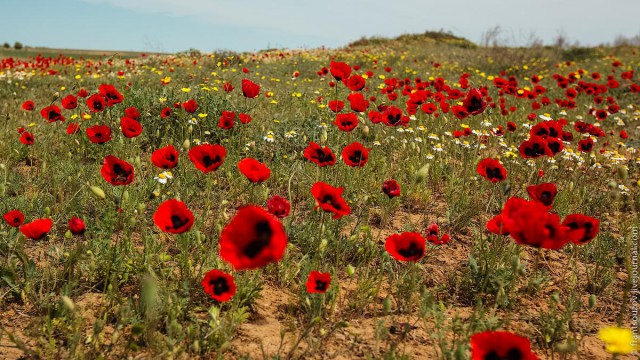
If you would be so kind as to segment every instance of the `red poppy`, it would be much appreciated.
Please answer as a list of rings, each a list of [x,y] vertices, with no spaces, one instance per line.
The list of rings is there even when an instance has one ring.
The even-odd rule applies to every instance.
[[[4,220],[6,221],[9,226],[13,227],[17,227],[23,224],[25,216],[24,215],[20,210],[11,210],[3,215]]]
[[[84,98],[88,96],[89,94],[87,90],[83,88],[81,89],[80,89],[76,95],[81,98]]]
[[[311,192],[316,202],[315,210],[320,207],[324,212],[332,212],[335,220],[351,213],[351,209],[347,203],[342,197],[342,194],[345,188],[336,188],[324,182],[317,182],[311,187]]]
[[[271,171],[267,166],[253,158],[246,158],[239,161],[237,166],[241,173],[247,177],[251,182],[257,183],[261,183],[265,181],[270,177]]]
[[[448,234],[444,234],[440,237],[439,233],[439,229],[438,225],[434,223],[429,226],[427,230],[427,241],[435,245],[442,245],[447,243],[450,241],[450,237]]]
[[[175,199],[171,199],[163,202],[158,208],[153,217],[154,224],[161,230],[168,233],[183,233],[190,230],[194,223],[194,218],[193,214],[186,206],[183,202]]]
[[[164,120],[165,119],[171,116],[171,109],[169,107],[165,107],[165,108],[161,110],[161,116]]]
[[[382,192],[388,196],[390,198],[391,198],[399,196],[401,191],[399,183],[397,181],[392,179],[393,180],[388,180],[384,182],[382,188]]]
[[[259,95],[260,91],[260,85],[257,84],[247,79],[243,79],[242,82],[242,91],[243,95],[247,98],[255,98]]]
[[[72,135],[73,135],[79,132],[80,128],[79,124],[77,123],[70,123],[67,128],[66,130],[67,134]]]
[[[231,221],[222,231],[219,245],[221,258],[231,264],[237,270],[261,268],[270,263],[279,261],[283,257],[287,244],[287,236],[283,226],[277,218],[260,207],[250,205],[240,209]]]
[[[566,216],[562,224],[569,228],[567,235],[571,242],[580,245],[584,244],[592,240],[599,233],[599,220],[582,214],[572,214]]]
[[[314,142],[310,142],[309,146],[305,149],[304,153],[304,157],[308,160],[315,163],[321,167],[334,165],[336,161],[336,158],[329,147],[323,147],[318,144]]]
[[[503,181],[507,178],[507,174],[506,170],[498,160],[490,158],[485,158],[478,163],[477,168],[477,173],[493,183],[495,183]]]
[[[368,160],[369,156],[369,149],[364,147],[361,143],[355,142],[343,148],[342,154],[343,160],[348,166],[355,167],[364,167]]]
[[[142,133],[143,129],[142,125],[137,121],[131,118],[126,117],[122,117],[120,123],[122,132],[125,137],[129,138],[133,138],[138,136]]]
[[[187,112],[189,113],[193,113],[198,109],[198,105],[196,101],[192,99],[182,103],[182,105],[183,109]]]
[[[356,113],[349,113],[345,114],[337,114],[334,122],[332,123],[337,126],[342,131],[348,132],[352,131],[358,124],[358,119]]]
[[[472,336],[470,341],[471,345],[471,360],[505,359],[506,360],[539,360],[536,354],[532,352],[530,343],[528,339],[505,331],[484,331],[486,332],[477,333]]]
[[[316,271],[311,271],[308,277],[306,284],[306,288],[308,293],[318,293],[322,294],[326,293],[329,288],[331,281],[331,275],[328,273],[324,273]]]
[[[355,91],[360,91],[365,87],[366,83],[365,79],[362,76],[358,75],[352,75],[347,79],[346,84],[346,85],[350,90]]]
[[[203,144],[194,147],[189,150],[188,155],[189,159],[196,167],[204,173],[208,173],[217,169],[222,165],[226,157],[226,150],[223,146],[216,144],[212,145],[210,144]]]
[[[453,106],[451,109],[453,113],[457,118],[461,120],[466,118],[469,114],[464,107],[465,106],[455,105],[457,106]]]
[[[21,134],[20,138],[20,142],[25,145],[32,145],[34,142],[34,135],[29,132],[25,131]]]
[[[47,219],[38,219],[31,222],[20,227],[20,231],[26,238],[36,240],[43,239],[51,229],[53,225],[52,219],[45,218]]]
[[[104,162],[101,169],[101,173],[104,179],[111,184],[115,186],[122,185],[127,185],[131,183],[134,179],[134,169],[132,165],[112,155],[108,155],[108,156],[104,158]]]
[[[136,120],[138,120],[140,116],[140,114],[136,107],[130,107],[126,109],[125,108],[125,113],[126,117]]]
[[[560,152],[564,149],[564,146],[561,140],[557,138],[552,137],[548,137],[547,139],[546,137],[547,147],[550,152],[550,156],[554,156]]]
[[[547,142],[542,138],[537,136],[533,136],[528,140],[524,141],[519,147],[519,151],[521,156],[525,158],[536,158],[545,155],[553,156],[549,148]]]
[[[234,120],[236,116],[235,112],[231,111],[222,111],[222,113],[219,119],[219,122],[218,127],[222,128],[223,129],[231,129],[235,126]]]
[[[279,219],[285,218],[285,217],[289,216],[289,212],[291,209],[291,205],[288,200],[282,197],[283,196],[273,195],[267,202],[267,210],[272,214]]]
[[[76,96],[72,95],[67,96],[61,100],[61,103],[63,108],[68,110],[75,109],[77,106],[77,100]]]
[[[482,113],[486,109],[487,105],[483,99],[483,94],[479,90],[475,89],[470,89],[466,97],[463,101],[463,106],[467,114],[474,115],[474,116]]]
[[[69,229],[72,234],[76,235],[80,235],[84,233],[86,231],[86,227],[84,221],[78,217],[74,217],[70,219],[69,224]]]
[[[178,165],[179,152],[171,145],[167,146],[156,150],[152,153],[151,160],[152,164],[161,169],[171,169]]]
[[[30,100],[26,100],[22,105],[22,109],[26,111],[30,111],[34,110],[35,106],[34,102]]]
[[[213,299],[219,302],[225,302],[230,300],[236,293],[236,285],[232,276],[219,270],[210,270],[205,275],[201,283],[204,289],[205,293],[209,294]]]
[[[339,113],[344,107],[344,102],[339,100],[333,100],[328,103],[328,106],[330,110],[336,113]]]
[[[95,125],[86,129],[86,133],[89,139],[92,143],[101,144],[105,143],[111,140],[111,130],[108,126],[104,125]]]
[[[591,152],[593,149],[594,141],[589,136],[589,138],[581,140],[578,143],[578,149],[580,152],[587,153]]]
[[[509,132],[513,132],[516,131],[517,127],[515,123],[513,122],[508,122],[507,125],[507,129]]]
[[[425,255],[426,241],[422,235],[416,232],[404,232],[400,234],[393,234],[388,237],[385,242],[385,248],[388,253],[396,259],[400,261],[412,261],[417,262]]]
[[[351,72],[351,67],[345,63],[341,62],[331,61],[330,66],[330,71],[332,75],[337,81],[342,81],[343,79],[347,79],[350,76]]]
[[[557,188],[555,184],[551,183],[543,183],[541,184],[528,186],[526,190],[532,200],[537,201],[548,207],[552,205],[555,198],[557,194]]]
[[[498,214],[490,220],[488,221],[486,225],[486,229],[491,232],[498,235],[509,235],[509,233],[505,226],[503,219],[502,214]]]
[[[109,107],[122,102],[124,99],[123,95],[117,91],[117,90],[114,86],[107,84],[102,84],[99,88],[100,93],[106,100]]]
[[[106,108],[107,104],[104,97],[100,94],[94,94],[87,99],[86,102],[87,105],[92,112],[100,112],[104,110]]]
[[[382,115],[382,120],[385,125],[390,126],[405,126],[409,123],[410,117],[403,114],[402,110],[394,106],[388,106],[384,111]]]
[[[363,94],[359,93],[353,93],[349,95],[348,95],[347,99],[349,100],[351,109],[352,111],[361,113],[365,111],[369,106],[370,103],[364,98]]]
[[[51,105],[44,108],[40,111],[40,115],[51,123],[51,122],[60,121],[64,121],[65,119],[63,115],[62,117],[61,111],[59,107],[55,105]]]
[[[243,113],[242,113],[238,115],[239,119],[242,124],[248,124],[252,121],[252,117],[250,115]]]
[[[224,82],[222,86],[224,92],[229,93],[233,91],[234,90],[234,86],[229,82]]]
[[[558,215],[549,213],[546,206],[536,201],[529,201],[515,197],[511,197],[505,204],[500,217],[503,233],[507,231],[517,243],[538,248],[553,249],[559,249],[565,245],[569,240],[566,235],[569,228],[561,224]]]

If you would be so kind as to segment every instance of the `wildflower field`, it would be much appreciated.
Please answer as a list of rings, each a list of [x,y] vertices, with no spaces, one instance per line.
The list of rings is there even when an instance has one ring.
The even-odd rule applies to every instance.
[[[632,255],[636,253],[639,167],[640,55],[637,48],[530,49],[480,48],[459,39],[407,37],[392,41],[363,40],[339,50],[276,50],[239,54],[142,55],[134,58],[0,57],[0,349],[0,358],[91,359],[157,358],[280,359],[632,359],[637,346],[631,333],[635,292]]]

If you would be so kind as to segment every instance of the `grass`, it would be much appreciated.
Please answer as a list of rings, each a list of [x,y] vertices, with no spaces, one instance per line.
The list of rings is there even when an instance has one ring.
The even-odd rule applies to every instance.
[[[596,331],[611,325],[630,327],[629,298],[631,232],[637,221],[638,156],[632,146],[637,139],[638,95],[627,90],[638,79],[620,80],[620,72],[638,68],[640,58],[635,48],[598,48],[564,53],[558,49],[489,49],[451,44],[448,37],[425,46],[405,36],[391,45],[367,39],[342,50],[276,51],[236,55],[156,55],[89,67],[86,59],[19,72],[20,67],[0,70],[0,212],[19,208],[29,220],[51,218],[54,227],[44,239],[31,240],[3,222],[0,228],[0,355],[5,358],[254,358],[277,359],[326,358],[391,358],[470,359],[469,338],[480,331],[506,329],[527,337],[540,358],[592,359],[608,357]],[[390,79],[434,81],[439,78],[460,91],[460,75],[468,72],[471,87],[486,87],[497,106],[461,120],[438,109],[438,118],[419,109],[406,128],[373,124],[364,112],[352,133],[338,130],[327,101],[343,99],[349,113],[348,90],[343,84],[330,88],[333,77],[316,75],[333,58],[361,67],[357,74],[373,71],[362,94],[373,100],[367,112],[382,104],[398,106],[406,116],[408,94],[398,85],[396,101],[380,93]],[[542,182],[555,182],[559,191],[552,210],[562,217],[577,212],[600,219],[600,234],[586,245],[541,251],[488,232],[485,226],[511,196],[527,198],[526,186]],[[291,202],[291,213],[282,220],[289,240],[283,259],[258,270],[237,271],[218,255],[221,232],[244,204],[263,206],[275,194]],[[612,96],[622,109],[599,123],[589,110],[606,106],[594,104],[593,96],[579,92],[574,109],[559,108],[553,100],[567,98],[552,76],[576,73],[583,68],[582,80],[604,84],[610,73],[622,84],[602,96]],[[523,160],[517,149],[544,113],[555,119],[566,118],[575,139],[552,159]],[[446,245],[428,245],[424,259],[416,263],[401,263],[384,250],[386,237],[408,231],[424,233],[433,222],[452,238]],[[61,110],[67,121],[47,123],[38,110],[84,88],[93,95],[103,83],[115,85],[125,100],[101,112],[91,112],[81,97],[75,110]],[[162,201],[177,197],[195,214],[191,231],[173,235],[160,231],[151,219]],[[337,220],[315,208],[310,188],[318,181],[341,187],[352,214]],[[531,76],[539,75],[551,104],[532,111],[532,100],[499,93],[493,78],[515,76],[519,89],[532,89]],[[210,269],[220,269],[233,275],[238,290],[229,302],[219,303],[204,292],[200,281]],[[206,175],[194,167],[186,153],[203,142],[223,145],[228,153],[221,168]],[[100,174],[104,156],[113,154],[135,166],[135,181],[127,186],[111,186]],[[150,162],[152,151],[170,144],[180,152],[178,165],[165,185],[154,179],[162,172]],[[599,124],[607,136],[598,139],[591,154],[579,153],[573,124],[578,120]],[[320,168],[301,155],[311,141],[330,147],[338,158],[335,166]],[[493,184],[475,173],[479,160],[499,157],[507,171],[507,181]],[[250,156],[271,168],[269,180],[251,184],[235,165]],[[369,160],[363,168],[348,167],[340,157],[342,149],[356,140],[370,149]],[[125,138],[119,128],[125,107],[137,107],[144,130],[137,138]],[[308,294],[304,283],[312,270],[331,273],[332,281],[326,294]],[[254,120],[225,131],[217,125],[224,110],[249,114]],[[100,146],[90,142],[84,130],[98,123],[110,126],[114,139]],[[383,181],[395,178],[401,186],[401,196],[390,199],[380,191]],[[256,99],[242,97],[241,80],[247,78],[262,86]],[[87,230],[82,236],[68,233],[68,222],[74,215],[84,219]],[[193,115],[172,105],[191,99],[199,104]],[[18,126],[35,135],[34,145],[20,144]],[[455,140],[453,131],[472,128],[473,134]],[[78,123],[81,131],[71,136],[65,131],[70,122]],[[35,101],[35,112],[20,109],[25,100]],[[500,125],[506,129],[502,138],[490,133]],[[236,87],[230,94],[222,90],[225,81]],[[166,120],[159,115],[166,106],[173,112]],[[507,122],[516,122],[516,132],[506,132]],[[506,99],[505,115],[500,112],[499,97]],[[590,80],[592,72],[602,73],[603,80]],[[618,137],[621,129],[630,133],[627,140]]]

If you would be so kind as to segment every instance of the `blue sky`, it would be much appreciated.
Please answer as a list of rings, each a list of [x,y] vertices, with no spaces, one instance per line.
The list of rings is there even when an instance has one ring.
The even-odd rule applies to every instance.
[[[504,30],[503,36],[513,44],[525,44],[532,32],[546,43],[551,43],[560,31],[572,40],[587,46],[611,41],[619,34],[630,36],[640,34],[640,22],[636,20],[640,9],[640,0],[480,0],[331,0],[317,1],[293,0],[0,0],[2,19],[0,23],[0,43],[18,41],[31,46],[112,50],[131,50],[173,52],[195,48],[205,51],[220,49],[250,51],[271,47],[310,48],[322,46],[339,47],[364,35],[396,36],[401,34],[445,29],[476,42],[480,41],[483,33],[496,24]]]

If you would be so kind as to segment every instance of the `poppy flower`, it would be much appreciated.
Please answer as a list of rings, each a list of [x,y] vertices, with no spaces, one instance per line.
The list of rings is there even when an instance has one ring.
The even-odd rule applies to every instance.
[[[156,150],[152,153],[151,160],[152,164],[157,167],[165,170],[174,168],[178,164],[179,152],[171,145]]]
[[[486,229],[491,232],[498,235],[509,235],[509,234],[508,230],[507,230],[502,217],[502,214],[498,214],[490,220],[488,221],[486,225]]]
[[[509,132],[513,132],[516,131],[517,127],[517,125],[513,122],[508,122],[507,125],[507,129]]]
[[[20,227],[20,231],[26,238],[36,240],[43,239],[51,229],[53,225],[52,219],[44,218],[46,219],[38,219],[31,222]]]
[[[268,212],[272,214],[278,218],[284,218],[288,216],[290,211],[290,204],[288,200],[278,195],[273,195],[267,202],[267,208]]]
[[[571,242],[580,245],[584,244],[595,238],[599,231],[599,220],[582,214],[572,214],[566,216],[562,223],[565,226],[569,228],[567,235]]]
[[[242,91],[243,95],[247,98],[255,98],[259,95],[260,91],[260,85],[257,84],[247,79],[243,79],[242,82]]]
[[[401,192],[400,186],[397,181],[392,179],[393,180],[388,180],[384,182],[382,188],[382,192],[390,198],[400,196],[400,190]]]
[[[105,143],[111,140],[112,136],[111,130],[108,126],[104,125],[95,125],[86,129],[86,133],[89,139],[92,143],[101,144]]]
[[[201,283],[204,289],[205,293],[209,294],[213,299],[219,302],[225,302],[230,300],[235,295],[237,287],[232,276],[219,270],[213,270],[207,271]]]
[[[477,333],[472,336],[470,340],[471,346],[471,360],[487,360],[491,359],[520,360],[539,360],[536,354],[532,352],[530,343],[528,339],[505,331],[484,331],[486,332]]]
[[[132,119],[137,120],[139,119],[140,115],[139,111],[134,107],[130,107],[126,109],[125,110],[125,116]]]
[[[457,106],[453,106],[451,109],[453,113],[457,118],[461,120],[466,118],[469,114],[464,107],[465,106],[455,105]]]
[[[233,91],[235,89],[233,85],[229,82],[224,82],[222,85],[222,89],[227,93],[229,93]]]
[[[79,132],[80,131],[80,127],[78,123],[70,123],[67,127],[66,131],[68,135],[73,135]]]
[[[75,235],[79,235],[83,234],[86,230],[86,227],[84,221],[78,217],[75,217],[71,218],[68,225],[69,227],[70,232]]]
[[[72,95],[68,95],[61,100],[62,107],[65,109],[70,110],[75,109],[77,106],[77,100],[76,96]]]
[[[467,114],[474,115],[474,116],[482,113],[486,109],[487,105],[483,99],[483,94],[477,89],[470,89],[466,97],[463,101],[463,106]]]
[[[323,147],[318,144],[314,142],[310,142],[309,146],[304,150],[304,157],[308,160],[316,164],[321,167],[334,165],[337,159],[329,147]]]
[[[194,218],[193,214],[182,201],[174,199],[163,201],[154,214],[153,217],[154,224],[161,230],[165,232],[174,234],[183,233],[190,230],[194,223]]]
[[[26,111],[30,111],[34,110],[35,106],[34,102],[30,100],[26,100],[22,105],[22,109]]]
[[[561,140],[557,138],[553,137],[548,137],[547,139],[546,137],[547,147],[549,149],[550,155],[548,156],[554,156],[560,152],[564,149],[564,146]]]
[[[122,117],[120,123],[122,132],[125,137],[129,138],[133,138],[138,136],[142,133],[143,129],[142,125],[137,121],[131,118],[126,117]]]
[[[348,166],[355,167],[364,167],[368,160],[369,156],[369,149],[365,148],[362,144],[358,142],[354,142],[343,149],[342,156],[344,161]]]
[[[537,158],[541,156],[546,155],[552,156],[551,150],[548,147],[548,143],[543,138],[536,136],[532,136],[529,140],[523,141],[519,147],[519,151],[520,155],[524,158]]]
[[[439,233],[439,229],[438,225],[434,223],[429,226],[427,230],[427,241],[435,245],[442,245],[447,243],[450,241],[450,237],[448,234],[444,234],[440,237]]]
[[[353,93],[349,95],[348,95],[347,99],[349,100],[351,109],[352,111],[360,113],[365,112],[367,108],[368,108],[370,103],[364,98],[363,94],[359,93]]]
[[[227,226],[222,231],[219,245],[221,258],[229,263],[237,270],[261,268],[270,263],[279,261],[283,257],[287,244],[287,236],[281,222],[274,216],[258,206],[249,205],[241,208]]]
[[[86,99],[86,103],[89,108],[92,112],[100,112],[104,110],[106,108],[107,104],[104,97],[100,94],[95,94]]]
[[[390,126],[406,126],[411,118],[403,114],[402,110],[394,106],[390,106],[385,109],[382,115],[382,121],[385,125]]]
[[[311,187],[311,192],[316,202],[315,209],[321,208],[324,212],[333,212],[333,219],[338,219],[345,215],[349,215],[351,211],[350,207],[342,197],[342,194],[345,188],[336,188],[324,182],[317,182]]]
[[[548,207],[552,205],[555,198],[557,194],[557,188],[555,184],[551,183],[542,183],[544,184],[534,185],[528,186],[526,190],[531,200],[537,201]]]
[[[187,112],[189,113],[193,113],[198,109],[198,105],[196,101],[192,99],[182,103],[182,105],[183,109]]]
[[[133,166],[126,162],[112,155],[108,155],[108,156],[104,158],[104,162],[101,169],[101,173],[104,179],[111,184],[115,186],[122,185],[127,185],[131,183],[134,179],[134,170]]]
[[[589,138],[581,140],[578,143],[578,149],[580,152],[587,153],[591,152],[593,149],[594,142],[592,138]]]
[[[237,116],[242,124],[248,124],[252,121],[252,117],[250,115],[243,113],[242,113]]]
[[[558,215],[549,213],[547,207],[536,201],[529,201],[516,197],[512,197],[506,202],[501,214],[502,230],[508,232],[517,243],[534,247],[555,250],[562,248],[569,240],[566,235],[569,228],[561,224]]]
[[[81,89],[80,89],[76,95],[81,98],[84,98],[88,96],[89,94],[87,90],[83,88]]]
[[[234,120],[236,116],[235,112],[231,111],[222,111],[222,113],[219,119],[218,127],[222,128],[223,129],[231,129],[235,126]]]
[[[358,124],[358,119],[356,113],[348,113],[346,114],[337,114],[334,122],[332,123],[335,125],[342,131],[349,132],[353,130]]]
[[[25,131],[21,134],[20,138],[20,142],[25,145],[32,145],[34,142],[34,135],[29,132]]]
[[[161,110],[161,116],[164,120],[165,119],[171,116],[171,109],[169,107],[165,107],[165,108]]]
[[[478,163],[477,168],[477,173],[493,183],[504,181],[507,177],[506,169],[502,165],[497,159],[485,158]]]
[[[203,144],[194,147],[189,150],[188,155],[189,159],[196,167],[204,173],[208,173],[217,169],[223,164],[226,156],[226,149],[222,146],[217,144],[213,145],[209,144]]]
[[[417,262],[425,255],[426,241],[422,235],[416,232],[404,232],[400,234],[393,234],[388,237],[385,242],[385,248],[388,253],[396,259],[400,261],[412,261]]]
[[[331,61],[330,66],[330,71],[332,76],[338,81],[342,81],[343,79],[347,79],[350,75],[352,70],[350,66],[343,62],[341,62]]]
[[[44,108],[40,111],[40,115],[45,119],[51,123],[51,122],[60,121],[64,121],[65,119],[62,115],[59,107],[55,105],[51,105]]]
[[[3,215],[4,220],[6,221],[9,226],[13,227],[17,227],[23,224],[25,216],[24,215],[20,210],[11,210]]]
[[[365,87],[366,83],[365,79],[362,76],[358,75],[352,75],[347,79],[346,84],[346,85],[350,90],[355,91],[360,91]]]
[[[101,84],[99,89],[100,94],[105,98],[107,102],[107,106],[111,107],[116,104],[121,103],[124,99],[123,95],[119,92],[117,90],[113,85],[106,84]]]
[[[326,293],[329,288],[331,281],[331,276],[329,273],[325,273],[319,272],[314,270],[310,272],[306,284],[306,288],[308,293],[318,293],[322,294]]]
[[[265,181],[270,177],[271,171],[267,166],[253,158],[246,158],[239,161],[237,166],[241,173],[247,177],[251,182],[257,183],[261,183]]]

